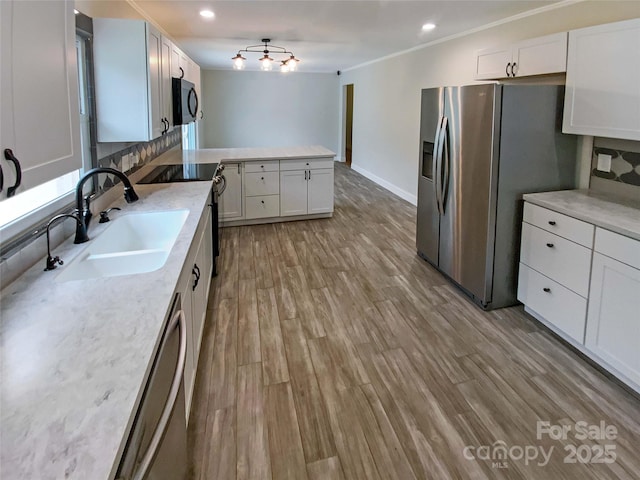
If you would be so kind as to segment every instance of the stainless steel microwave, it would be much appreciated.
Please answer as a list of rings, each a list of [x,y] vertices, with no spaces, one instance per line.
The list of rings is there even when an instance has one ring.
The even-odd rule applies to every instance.
[[[193,83],[181,78],[172,78],[173,113],[173,124],[178,125],[187,124],[196,120],[196,116],[198,111],[198,104],[199,100]]]

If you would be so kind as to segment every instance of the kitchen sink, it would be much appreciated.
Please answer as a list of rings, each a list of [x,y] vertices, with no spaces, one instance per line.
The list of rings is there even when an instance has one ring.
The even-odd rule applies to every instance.
[[[66,266],[56,280],[60,282],[145,273],[157,270],[164,265],[190,211],[184,209],[169,211],[125,214],[116,219],[98,236],[90,243],[88,247]]]

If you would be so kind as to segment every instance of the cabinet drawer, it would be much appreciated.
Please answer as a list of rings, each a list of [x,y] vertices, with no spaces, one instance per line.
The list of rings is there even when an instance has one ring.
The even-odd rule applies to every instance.
[[[245,162],[245,172],[277,172],[279,169],[279,160],[265,160],[263,161],[257,161]]]
[[[518,300],[563,332],[580,343],[584,344],[584,339],[586,319],[586,309],[587,303],[586,299],[521,263],[519,272],[518,287]]]
[[[521,253],[521,262],[563,285],[586,298],[588,293],[591,258],[591,250],[551,233],[523,222]]]
[[[324,158],[314,159],[311,158],[307,159],[280,160],[280,171],[303,170],[308,170],[326,168],[333,168],[333,164],[334,162],[332,158]]]
[[[273,195],[279,195],[279,172],[275,171],[268,171],[270,172],[252,173],[245,173],[245,195],[248,197],[252,196]]]
[[[600,228],[596,228],[595,243],[594,250],[603,254],[640,270],[640,241]]]
[[[246,197],[246,214],[245,218],[248,219],[275,217],[279,216],[279,195],[267,195],[263,196]]]
[[[588,223],[527,202],[525,202],[523,220],[528,223],[578,243],[588,248],[592,248],[593,242],[594,226]]]

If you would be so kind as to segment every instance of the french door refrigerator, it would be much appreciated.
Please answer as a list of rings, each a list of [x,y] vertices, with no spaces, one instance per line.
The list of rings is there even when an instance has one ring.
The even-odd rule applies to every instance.
[[[576,137],[561,133],[564,87],[555,85],[508,85],[486,84],[458,87],[445,87],[422,90],[420,159],[416,244],[419,255],[431,263],[463,289],[483,309],[492,309],[516,304],[517,269],[522,216],[522,193],[575,188]]]

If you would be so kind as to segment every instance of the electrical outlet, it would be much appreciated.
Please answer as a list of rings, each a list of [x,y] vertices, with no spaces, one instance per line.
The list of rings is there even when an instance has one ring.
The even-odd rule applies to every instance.
[[[607,154],[600,154],[602,153],[598,154],[597,163],[597,170],[605,172],[610,172],[611,170],[611,164],[612,156]]]

